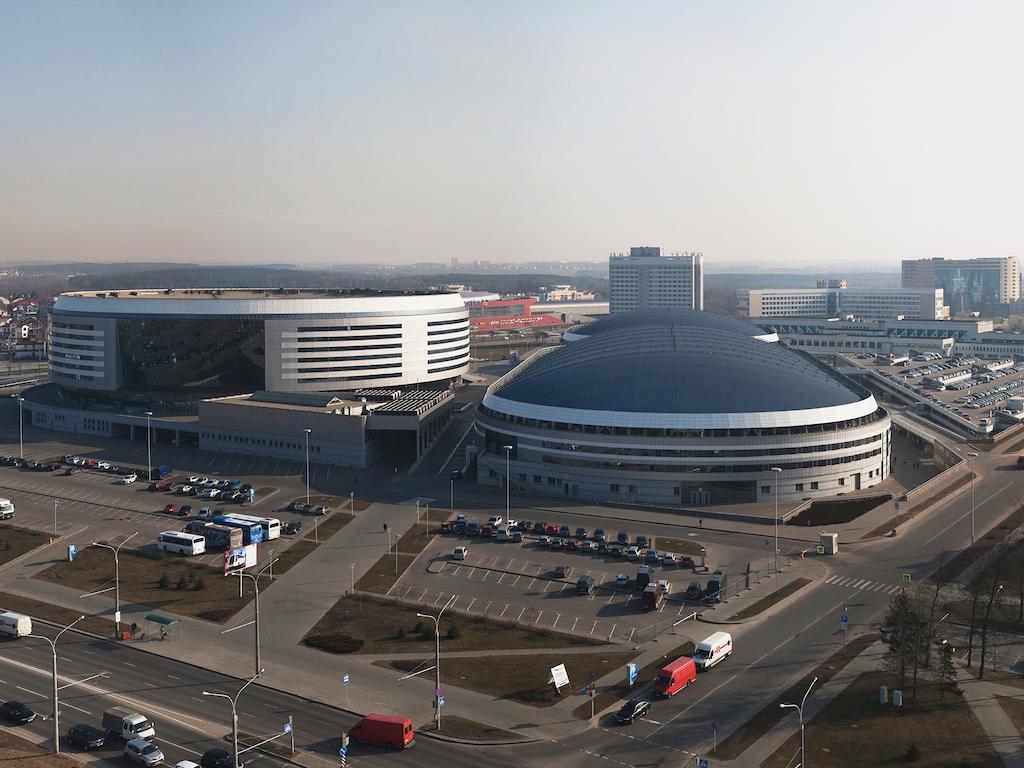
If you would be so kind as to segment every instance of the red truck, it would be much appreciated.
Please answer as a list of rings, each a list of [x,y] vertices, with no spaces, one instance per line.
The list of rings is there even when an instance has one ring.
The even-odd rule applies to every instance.
[[[414,744],[414,731],[411,719],[402,717],[379,714],[368,714],[347,733],[348,737],[356,742],[393,749],[404,749],[410,747]]]
[[[680,657],[661,669],[652,687],[653,693],[657,696],[668,698],[687,686],[697,678],[697,672],[695,663],[692,657]]]

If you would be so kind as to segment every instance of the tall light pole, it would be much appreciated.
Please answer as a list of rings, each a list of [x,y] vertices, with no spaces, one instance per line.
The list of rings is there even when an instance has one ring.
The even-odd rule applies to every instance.
[[[58,534],[57,527],[57,514],[58,500],[54,498],[53,507],[53,521],[54,519],[53,532],[54,538],[57,538]]]
[[[794,708],[798,710],[800,725],[800,768],[806,768],[804,732],[803,707],[812,688],[819,678],[815,677],[805,693],[800,705],[780,703],[779,708]]]
[[[24,460],[23,429],[23,406],[24,398],[18,395],[14,395],[18,403],[19,409],[19,457]]]
[[[306,468],[305,472],[306,476],[306,504],[310,504],[310,483],[309,460],[309,438],[312,430],[306,427],[303,431],[305,436],[305,462]]]
[[[354,516],[354,500],[355,492],[351,491],[349,495],[350,497],[350,514]]]
[[[29,634],[28,637],[36,638],[46,640],[51,647],[52,655],[52,666],[53,690],[52,694],[53,706],[53,725],[54,753],[59,755],[60,749],[59,713],[57,659],[56,644],[62,634],[70,629],[77,623],[86,617],[82,614],[74,621],[59,631],[52,640],[45,635]]]
[[[260,633],[259,594],[259,580],[268,569],[271,569],[277,558],[275,558],[254,575],[240,571],[238,572],[240,577],[247,577],[253,580],[255,596],[254,601],[254,617],[255,669],[256,671],[254,677],[258,677],[262,674],[263,670],[261,663]],[[237,629],[247,625],[244,624],[233,629]]]
[[[91,545],[108,549],[113,552],[114,556],[115,572],[114,584],[115,598],[115,630],[117,635],[120,636],[120,617],[119,578],[119,551],[124,545],[138,534],[136,531],[125,539],[115,547],[105,543],[93,541]]]
[[[454,513],[454,477],[450,477],[450,514],[453,515]]]
[[[457,596],[452,596],[446,604],[438,613],[436,617],[428,614],[416,613],[417,617],[422,618],[428,618],[435,622],[435,693],[434,702],[436,726],[439,733],[441,727],[440,692],[441,692],[439,638],[439,622],[444,612],[452,603]]]
[[[245,683],[233,697],[226,693],[202,691],[203,696],[221,697],[228,700],[231,706],[232,716],[232,741],[233,739],[234,768],[238,768],[239,764],[238,735],[238,719],[236,706],[238,699],[245,688],[257,679],[263,670],[259,669],[256,674]]]
[[[779,546],[779,530],[778,526],[779,518],[778,510],[779,494],[779,481],[782,470],[780,467],[770,467],[771,471],[774,473],[775,481],[775,506],[774,521],[775,543],[775,555],[774,560],[776,576],[776,593],[780,588]]]
[[[975,471],[975,459],[980,455],[976,452],[968,452],[967,455],[970,459],[971,485],[971,544],[975,544]]]
[[[503,448],[506,454],[506,521],[510,516],[510,454],[513,449],[513,445],[504,445]]]
[[[145,414],[147,421],[147,459],[148,469],[147,482],[153,482],[152,471],[152,451],[151,428],[151,418],[154,414],[150,411],[146,411]]]

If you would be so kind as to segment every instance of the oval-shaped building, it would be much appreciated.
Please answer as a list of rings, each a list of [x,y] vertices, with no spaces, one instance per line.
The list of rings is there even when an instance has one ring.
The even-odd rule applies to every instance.
[[[750,503],[780,499],[829,496],[875,485],[888,476],[890,460],[889,418],[870,392],[805,353],[769,341],[757,327],[697,312],[652,314],[616,324],[611,317],[599,332],[538,354],[491,385],[478,409],[477,426],[487,448],[480,459],[480,482],[504,485],[507,460],[512,487],[582,499],[686,505]]]

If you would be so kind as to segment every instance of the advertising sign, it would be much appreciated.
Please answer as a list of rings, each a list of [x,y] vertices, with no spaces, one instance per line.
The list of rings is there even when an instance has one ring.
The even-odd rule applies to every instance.
[[[564,663],[551,668],[551,682],[555,685],[556,689],[569,685],[569,678]]]

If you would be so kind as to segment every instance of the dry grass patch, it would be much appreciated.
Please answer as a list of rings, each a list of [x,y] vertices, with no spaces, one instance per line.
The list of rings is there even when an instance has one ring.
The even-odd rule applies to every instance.
[[[668,552],[679,554],[694,556],[699,556],[702,548],[702,545],[694,539],[688,538],[683,539],[659,536],[655,538],[655,547],[659,553]]]
[[[733,616],[733,620],[742,620],[756,616],[768,609],[772,606],[798,591],[811,582],[811,580],[806,578],[800,577],[790,582],[777,591],[771,594],[742,610]]]
[[[433,621],[416,618],[418,607],[364,595],[341,597],[302,640],[305,645],[334,653],[433,653],[435,641]],[[598,645],[603,643],[586,638],[544,630],[532,629],[478,617],[466,617],[449,611],[440,623],[442,652],[456,651],[522,649]]]
[[[0,609],[7,610],[27,615],[33,618],[47,621],[66,626],[75,621],[82,614],[80,612],[21,596],[8,593],[0,593]],[[111,619],[95,616],[88,616],[76,625],[76,629],[80,629],[97,635],[113,637],[115,632],[115,624]]]
[[[464,688],[496,697],[537,706],[548,706],[580,692],[589,682],[592,672],[597,679],[619,668],[625,677],[625,665],[637,655],[632,651],[616,651],[580,654],[540,653],[518,656],[502,656],[496,660],[485,657],[468,657],[460,659],[442,659],[441,672],[442,689],[446,685]],[[413,672],[433,664],[433,656],[418,660],[380,661],[377,665],[406,673]],[[571,683],[557,695],[553,685],[548,683],[551,676],[551,668],[564,663]]]
[[[17,558],[49,542],[52,537],[41,532],[15,526],[3,524],[0,528],[0,566]]]
[[[64,755],[55,755],[43,748],[27,740],[21,738],[5,730],[0,730],[0,765],[22,768],[82,768],[83,763]]]
[[[879,686],[892,683],[891,677],[880,671],[860,676],[806,725],[807,761],[817,768],[845,768],[853,763],[879,768],[907,764],[908,749],[914,744],[921,753],[915,764],[935,768],[957,768],[964,764],[977,768],[1001,768],[1003,763],[962,696],[947,694],[944,703],[940,703],[933,686],[919,687],[917,702],[909,702],[906,698],[903,708],[879,704]],[[762,768],[787,768],[800,747],[798,731],[762,764]],[[797,724],[795,712],[786,710],[795,729]]]
[[[163,611],[218,622],[224,622],[249,602],[251,589],[243,590],[244,597],[239,599],[237,579],[224,577],[220,569],[192,562],[188,558],[167,555],[162,560],[132,551],[122,551],[119,556],[121,601],[123,609],[128,603],[135,603]],[[57,562],[34,577],[86,592],[93,592],[113,584],[114,567],[112,554],[107,550],[95,547],[87,547],[80,551],[73,562]]]
[[[470,720],[457,716],[445,715],[442,711],[442,720],[440,733],[446,736],[472,741],[483,741],[488,742],[521,740],[523,737],[512,732],[499,728]],[[417,728],[417,732],[437,733],[436,724],[432,721]]]
[[[411,526],[398,542],[398,555],[396,559],[394,546],[390,553],[382,556],[355,584],[356,590],[386,595],[423,550],[441,530],[436,526],[449,518],[448,510],[429,510],[429,521],[425,514],[422,523]],[[387,547],[386,534],[382,531],[382,546]]]

